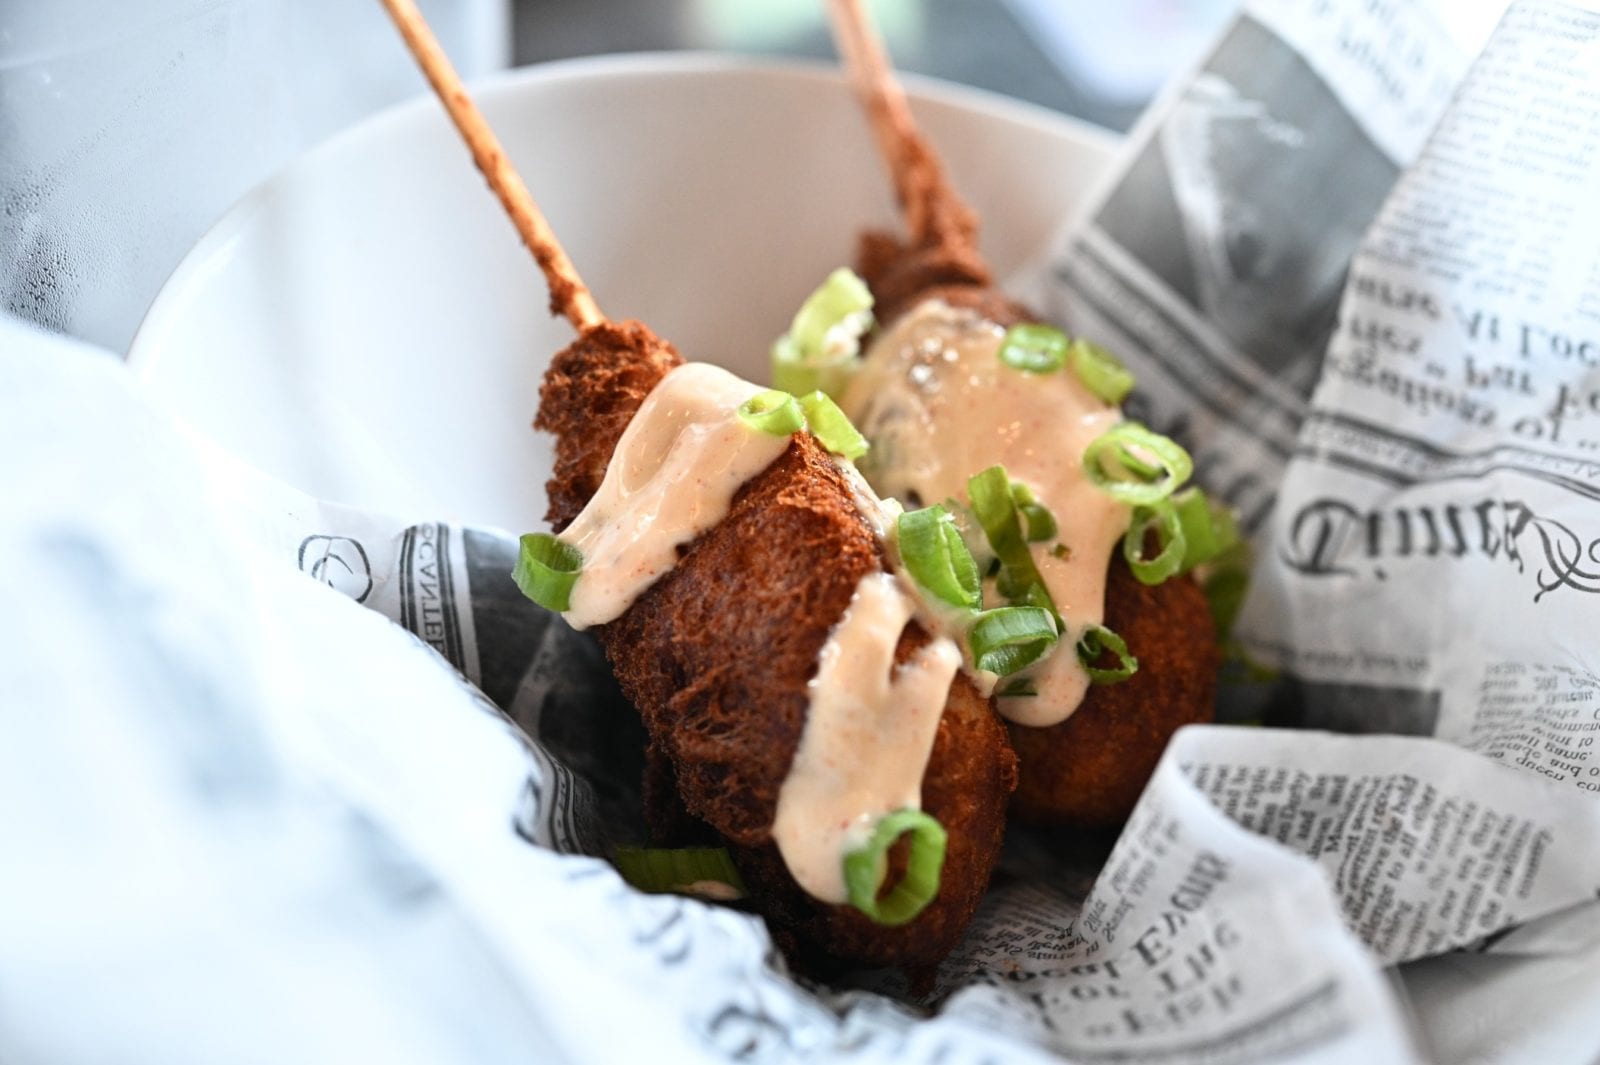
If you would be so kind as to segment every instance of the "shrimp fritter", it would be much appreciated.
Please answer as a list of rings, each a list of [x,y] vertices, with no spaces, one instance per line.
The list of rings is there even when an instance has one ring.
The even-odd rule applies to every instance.
[[[888,568],[886,556],[836,463],[809,434],[800,433],[776,461],[738,490],[727,517],[681,550],[677,566],[642,594],[620,618],[596,629],[625,694],[641,713],[657,764],[652,787],[661,788],[664,757],[684,809],[728,840],[756,905],[785,942],[792,935],[836,959],[927,974],[956,944],[985,889],[1001,848],[1007,799],[1016,785],[1016,761],[992,704],[961,674],[953,682],[923,781],[922,807],[946,828],[949,840],[939,894],[914,920],[896,929],[879,926],[852,908],[819,903],[795,885],[770,835],[778,797],[802,735],[819,652],[864,575]],[[637,322],[592,328],[554,359],[544,382],[536,426],[559,437],[548,517],[558,531],[571,522],[598,488],[618,439],[647,394],[682,358]],[[932,638],[914,621],[901,636],[895,659],[901,663]]]

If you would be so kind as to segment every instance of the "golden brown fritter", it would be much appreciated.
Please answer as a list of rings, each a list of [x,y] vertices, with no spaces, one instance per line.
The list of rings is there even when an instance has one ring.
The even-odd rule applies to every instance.
[[[1153,587],[1140,583],[1117,554],[1108,573],[1104,623],[1123,638],[1140,665],[1134,675],[1122,683],[1093,686],[1073,716],[1056,725],[1039,729],[1009,723],[1008,729],[1022,765],[1020,785],[1013,799],[1013,809],[1020,818],[1038,823],[1090,828],[1115,828],[1126,820],[1173,733],[1183,725],[1213,720],[1220,658],[1211,615],[1203,592],[1192,577],[1175,577]]]
[[[809,434],[798,434],[782,456],[738,491],[728,516],[681,551],[677,566],[638,598],[621,618],[596,629],[625,693],[640,711],[656,753],[666,757],[683,807],[736,846],[736,858],[759,908],[777,929],[796,933],[829,955],[862,964],[931,969],[956,944],[987,884],[1002,842],[1006,802],[1016,783],[1016,762],[992,706],[960,675],[954,683],[924,779],[922,807],[942,823],[951,837],[939,896],[908,926],[885,929],[851,909],[818,903],[795,886],[769,837],[778,797],[806,721],[807,691],[822,646],[863,576],[887,568],[885,555],[838,467]],[[555,358],[542,391],[538,426],[559,433],[557,470],[549,486],[551,522],[563,528],[594,492],[619,435],[650,389],[678,360],[677,353],[636,324],[593,330]],[[902,662],[930,639],[914,622],[903,633],[896,659]],[[659,791],[662,773],[658,765],[651,784]]]
[[[1214,719],[1219,650],[1204,596],[1192,578],[1173,579],[1151,588],[1135,580],[1120,557],[1114,554],[1108,576],[1105,624],[1124,638],[1141,665],[1136,676],[1119,685],[1094,685],[1082,706],[1066,722],[1050,727],[1006,726],[1021,765],[1021,780],[1012,805],[1019,817],[1036,823],[1099,828],[1117,827],[1126,818],[1172,734],[1180,725]],[[884,233],[863,233],[858,250],[858,271],[873,292],[879,321],[886,324],[924,300],[936,298],[973,310],[1003,326],[1042,319],[989,285],[989,272],[974,247],[975,230],[937,236],[931,244],[911,247]]]

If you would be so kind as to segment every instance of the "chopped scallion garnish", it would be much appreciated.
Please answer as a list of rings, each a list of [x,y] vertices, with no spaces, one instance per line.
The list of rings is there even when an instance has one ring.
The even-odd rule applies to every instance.
[[[630,885],[644,892],[689,894],[721,901],[732,901],[746,896],[746,888],[726,848],[659,848],[621,847],[616,850],[613,860],[618,871]]]
[[[978,669],[1004,676],[1017,672],[1041,658],[1053,648],[1060,638],[1055,615],[1051,610],[1036,606],[1007,606],[986,611],[979,615],[969,632],[969,642],[974,664]]]
[[[1137,659],[1130,653],[1125,641],[1113,631],[1101,625],[1095,625],[1088,628],[1078,642],[1076,649],[1079,657],[1092,682],[1100,684],[1113,684],[1126,680],[1136,672],[1138,667]],[[1118,660],[1117,666],[1107,668],[1098,664],[1106,653],[1114,654]]]
[[[1251,554],[1248,543],[1240,540],[1216,558],[1210,561],[1202,573],[1202,585],[1213,619],[1219,642],[1226,644],[1231,636],[1232,628],[1242,607],[1250,580]]]
[[[1090,443],[1083,453],[1083,467],[1093,484],[1117,500],[1136,506],[1148,506],[1172,494],[1192,473],[1193,463],[1187,452],[1171,439],[1155,433],[1139,423],[1126,421],[1113,426]]]
[[[953,498],[947,498],[941,505],[949,512],[954,523],[960,532],[981,576],[989,574],[997,562],[985,533],[970,507]]]
[[[975,610],[981,606],[981,585],[976,565],[952,517],[942,506],[936,505],[901,514],[897,523],[899,551],[907,571],[922,588],[941,601],[955,607]]]
[[[888,926],[902,925],[914,919],[937,895],[946,851],[947,833],[935,818],[920,810],[903,809],[882,817],[866,845],[845,855],[843,865],[849,903],[876,923]],[[888,872],[888,852],[901,837],[909,835],[909,850],[905,873],[884,898],[878,898]]]
[[[1185,561],[1186,543],[1185,530],[1172,498],[1135,508],[1130,526],[1123,539],[1123,555],[1133,575],[1145,585],[1157,585],[1179,572]],[[1147,542],[1153,534],[1159,547],[1153,556],[1146,557]]]
[[[1001,565],[998,586],[1001,595],[1009,599],[1020,598],[1041,580],[1024,536],[1010,481],[1002,465],[989,468],[969,479],[968,488],[973,511]]]
[[[859,459],[866,454],[870,446],[865,437],[860,433],[840,407],[822,390],[814,390],[798,399],[810,431],[822,445],[830,451],[852,461]]]
[[[1042,374],[1058,371],[1066,363],[1070,342],[1065,334],[1051,326],[1040,323],[1025,323],[1013,326],[1007,330],[998,350],[998,357],[1006,365],[1027,373]]]
[[[1072,341],[1066,359],[1073,372],[1086,387],[1099,398],[1110,404],[1120,404],[1137,383],[1132,375],[1114,354],[1091,342],[1080,338]]]
[[[1032,490],[1025,483],[1012,481],[1010,487],[1012,498],[1026,526],[1024,535],[1027,542],[1041,542],[1050,539],[1056,535],[1057,525],[1052,512],[1037,500]]]
[[[1186,544],[1180,572],[1185,572],[1219,557],[1239,541],[1236,519],[1231,509],[1225,505],[1211,500],[1196,486],[1174,495],[1171,501]]]
[[[774,343],[771,354],[774,386],[797,395],[819,390],[837,398],[859,366],[860,338],[872,327],[873,298],[865,283],[849,269],[839,268],[805,299],[791,324],[790,331]]]
[[[776,436],[789,436],[805,427],[806,419],[799,402],[787,392],[777,389],[770,389],[753,396],[740,405],[737,412],[740,419],[750,428]]]
[[[570,608],[571,590],[581,574],[583,559],[578,549],[548,533],[532,533],[521,536],[518,559],[512,574],[514,582],[527,597],[549,610],[564,612]]]

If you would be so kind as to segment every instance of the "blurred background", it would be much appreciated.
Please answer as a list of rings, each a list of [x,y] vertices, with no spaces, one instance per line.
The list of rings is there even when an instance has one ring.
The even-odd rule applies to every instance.
[[[376,0],[0,0],[0,311],[122,352],[159,287],[190,246],[240,195],[300,153],[373,112],[425,88]],[[1052,0],[873,0],[875,13],[900,68],[994,91],[1124,131],[1168,76],[1193,62],[1235,7],[1235,0],[1128,0],[1114,5]],[[603,53],[691,49],[833,61],[822,0],[419,0],[456,65],[471,79],[507,67]]]

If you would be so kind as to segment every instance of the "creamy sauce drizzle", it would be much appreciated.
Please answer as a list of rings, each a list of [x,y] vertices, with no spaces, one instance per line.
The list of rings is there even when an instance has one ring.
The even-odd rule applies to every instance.
[[[776,460],[788,447],[791,439],[753,430],[737,417],[738,406],[763,390],[716,366],[689,362],[670,371],[649,394],[621,436],[598,492],[560,538],[583,553],[583,571],[574,585],[566,620],[579,629],[615,620],[641,594],[677,564],[677,549],[712,527],[727,514],[737,489]]]
[[[1131,510],[1095,487],[1082,471],[1081,458],[1087,444],[1122,419],[1119,411],[1092,394],[1069,370],[1035,376],[1004,365],[997,354],[1005,330],[973,313],[931,299],[904,316],[871,346],[841,405],[873,447],[861,469],[879,495],[896,497],[909,507],[967,498],[967,478],[990,466],[1003,464],[1012,479],[1027,483],[1058,520],[1057,537],[1031,546],[1036,566],[1068,627],[1055,653],[1007,681],[1030,678],[1038,695],[997,701],[1002,716],[1025,725],[1044,726],[1059,723],[1078,709],[1090,682],[1073,648],[1086,627],[1103,622],[1106,573],[1111,553],[1127,529]],[[1065,559],[1051,553],[1057,542],[1069,549]]]
[[[921,807],[921,784],[952,681],[963,660],[959,647],[947,638],[936,638],[896,668],[893,657],[902,632],[916,611],[916,601],[893,575],[878,571],[862,578],[845,614],[831,632],[819,656],[818,672],[808,686],[810,700],[805,726],[788,775],[780,792],[772,834],[792,876],[813,897],[836,904],[848,901],[843,872],[843,856],[867,842],[878,818],[895,810]]]

